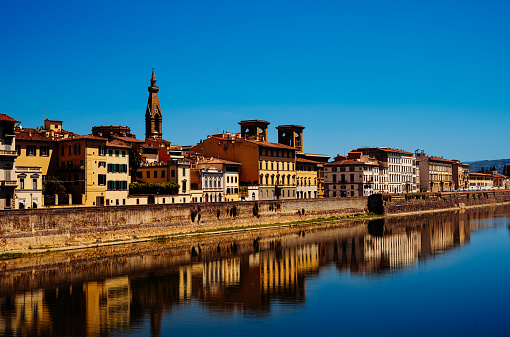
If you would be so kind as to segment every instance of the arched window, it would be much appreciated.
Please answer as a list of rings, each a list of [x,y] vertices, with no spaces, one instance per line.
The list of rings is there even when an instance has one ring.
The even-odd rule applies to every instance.
[[[353,182],[354,182],[354,174],[350,174],[350,181]]]
[[[345,174],[342,174],[341,177],[341,182],[344,183],[345,183]]]
[[[336,174],[333,174],[332,178],[333,176],[333,183],[336,183],[337,179]]]

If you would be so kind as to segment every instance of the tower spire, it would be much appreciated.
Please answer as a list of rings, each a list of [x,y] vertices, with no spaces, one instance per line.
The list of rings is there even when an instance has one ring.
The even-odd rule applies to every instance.
[[[156,86],[156,78],[154,70],[154,66],[152,69],[151,84],[151,86],[154,87]]]
[[[149,95],[145,117],[146,127],[146,138],[162,138],[162,114],[160,106],[158,94],[159,88],[156,84],[156,78],[155,73],[153,68],[152,72],[151,81],[151,85],[152,86],[148,87]]]

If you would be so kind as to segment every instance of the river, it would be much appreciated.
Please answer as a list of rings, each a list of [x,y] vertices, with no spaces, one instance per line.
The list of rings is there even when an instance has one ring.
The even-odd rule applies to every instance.
[[[510,286],[510,206],[476,208],[455,212],[436,213],[316,226],[296,227],[219,236],[207,236],[38,255],[0,261],[0,335],[41,336],[197,336],[312,336],[316,335],[397,336],[465,336],[508,335],[510,328]]]

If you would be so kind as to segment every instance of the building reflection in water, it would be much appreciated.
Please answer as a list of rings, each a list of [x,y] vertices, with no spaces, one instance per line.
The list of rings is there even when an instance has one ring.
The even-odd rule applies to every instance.
[[[260,240],[260,248],[195,258],[189,257],[185,263],[177,256],[178,263],[163,267],[146,268],[147,258],[144,262],[144,268],[136,271],[130,270],[123,275],[96,280],[60,284],[51,282],[46,288],[0,297],[0,335],[76,335],[99,336],[144,324],[146,317],[150,318],[151,335],[156,336],[160,334],[164,312],[171,312],[174,305],[185,305],[191,300],[197,300],[213,312],[238,312],[244,315],[267,315],[271,309],[271,301],[283,301],[297,306],[305,301],[305,283],[308,275],[315,274],[325,265],[336,265],[339,271],[349,270],[350,274],[368,276],[372,274],[388,272],[411,265],[470,241],[471,223],[479,229],[482,217],[495,215],[482,213],[448,213],[414,217],[413,224],[406,218],[385,219],[359,225],[348,230],[340,228],[309,228],[305,235],[296,232],[286,235]]]

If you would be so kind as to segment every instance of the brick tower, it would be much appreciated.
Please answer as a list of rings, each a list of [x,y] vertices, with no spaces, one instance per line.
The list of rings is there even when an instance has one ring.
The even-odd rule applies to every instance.
[[[156,84],[156,79],[153,67],[151,81],[151,85],[152,86],[148,87],[149,95],[145,117],[146,127],[146,138],[155,138],[162,139],[162,114],[160,106],[158,94],[159,88]]]

